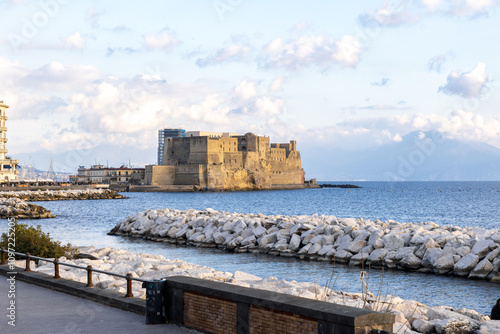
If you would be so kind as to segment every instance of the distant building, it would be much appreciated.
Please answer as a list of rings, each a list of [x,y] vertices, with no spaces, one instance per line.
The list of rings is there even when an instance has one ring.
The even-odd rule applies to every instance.
[[[85,168],[83,165],[78,168],[78,175],[71,176],[70,180],[75,183],[109,184],[113,183],[124,184],[140,184],[144,182],[144,168],[135,168],[122,166],[118,168],[106,167],[102,165],[93,165],[89,168]]]
[[[269,137],[257,136],[251,133],[240,135],[207,133],[199,132],[202,136],[191,136],[188,131],[186,138],[168,138],[165,142],[163,165],[154,166],[152,165],[146,166],[145,181],[146,185],[191,185],[209,189],[223,189],[227,190],[246,189],[266,189],[304,186],[304,172],[301,165],[300,152],[296,150],[296,141],[283,144],[271,144]]]
[[[12,181],[16,179],[18,174],[17,167],[19,160],[12,159],[6,155],[8,151],[6,147],[6,142],[8,141],[6,133],[7,133],[6,120],[7,122],[6,110],[9,106],[0,101],[0,183],[8,182]]]
[[[238,133],[222,132],[216,132],[198,131],[187,131],[185,137],[193,137],[206,136],[212,138],[230,137],[239,135]]]
[[[163,160],[165,140],[167,138],[182,137],[186,137],[186,130],[182,129],[160,129],[158,132],[158,156],[157,161],[158,165],[159,165],[163,164]]]

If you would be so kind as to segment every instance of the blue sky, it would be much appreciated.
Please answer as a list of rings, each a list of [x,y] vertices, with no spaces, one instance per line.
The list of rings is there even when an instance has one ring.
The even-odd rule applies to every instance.
[[[489,143],[500,148],[500,97],[497,79],[500,75],[500,25],[497,0],[353,1],[349,2],[331,1],[252,1],[240,0],[178,1],[132,1],[1,0],[2,26],[0,33],[0,99],[12,107],[8,111],[8,147],[10,155],[44,152],[55,154],[85,150],[79,157],[55,162],[59,169],[71,170],[79,165],[94,163],[93,150],[105,144],[118,161],[131,161],[136,164],[156,163],[157,129],[166,127],[213,131],[250,132],[270,136],[273,142],[297,140],[304,157],[312,146],[356,150],[364,150],[395,141],[414,131],[440,131],[448,138]]]

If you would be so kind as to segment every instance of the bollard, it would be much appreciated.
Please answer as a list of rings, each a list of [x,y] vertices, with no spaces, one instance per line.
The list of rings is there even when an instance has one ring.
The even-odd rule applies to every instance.
[[[60,278],[59,271],[59,262],[57,257],[54,262],[54,277],[55,279],[59,279]]]
[[[127,292],[125,296],[126,298],[131,297],[133,297],[132,289],[132,285],[131,274],[129,273],[128,272],[126,276],[127,284]]]
[[[165,281],[161,280],[156,280],[154,281],[143,282],[142,287],[146,289],[146,324],[158,324],[165,323],[165,315],[166,315],[163,297],[166,288]]]
[[[87,267],[87,283],[86,287],[93,287],[94,285],[92,283],[92,267],[93,266],[89,265]]]
[[[7,264],[6,257],[6,251],[5,251],[2,249],[0,250],[2,254],[1,258],[1,262],[0,265],[5,265]]]
[[[29,272],[31,271],[30,266],[30,255],[28,252],[26,255],[26,266],[25,271]]]

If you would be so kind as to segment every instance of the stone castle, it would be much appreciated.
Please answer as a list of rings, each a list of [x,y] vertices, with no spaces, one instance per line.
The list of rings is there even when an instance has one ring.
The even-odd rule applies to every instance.
[[[145,177],[146,184],[156,186],[191,185],[204,189],[214,190],[218,189],[223,190],[271,189],[278,188],[301,188],[305,187],[304,172],[301,165],[300,153],[296,148],[296,141],[284,144],[270,143],[269,137],[258,136],[251,133],[243,135],[230,135],[217,137],[205,136],[198,136],[169,138],[165,139],[165,148],[163,154],[163,165],[152,165],[146,166]]]

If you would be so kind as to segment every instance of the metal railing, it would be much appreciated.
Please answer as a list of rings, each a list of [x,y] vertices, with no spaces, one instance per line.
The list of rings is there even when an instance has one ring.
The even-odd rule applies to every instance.
[[[30,264],[31,260],[39,260],[49,262],[54,264],[54,274],[53,278],[57,279],[61,278],[59,274],[59,266],[66,266],[84,270],[88,271],[87,272],[87,282],[86,287],[94,288],[92,277],[94,272],[104,274],[121,278],[126,279],[127,283],[127,291],[125,297],[133,297],[132,288],[132,281],[147,282],[151,281],[133,277],[130,272],[125,275],[119,274],[98,269],[94,269],[90,264],[87,267],[75,265],[70,263],[60,262],[57,258],[53,260],[51,259],[44,258],[22,253],[12,251],[8,251],[4,249],[0,249],[1,256],[1,260],[0,265],[7,265],[11,258],[7,259],[8,256],[11,257],[15,255],[27,258],[24,271],[31,272]]]

